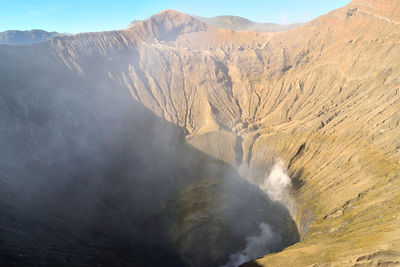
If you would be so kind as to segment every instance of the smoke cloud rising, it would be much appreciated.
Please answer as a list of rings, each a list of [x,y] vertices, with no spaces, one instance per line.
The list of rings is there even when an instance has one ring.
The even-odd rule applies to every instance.
[[[276,243],[281,241],[281,238],[274,233],[269,225],[265,223],[261,223],[259,227],[261,231],[259,235],[246,238],[247,243],[246,247],[243,251],[233,254],[229,257],[229,261],[221,267],[235,267],[241,264],[261,256],[270,253],[270,247]]]
[[[282,240],[281,233],[276,232],[269,224],[264,222],[259,225],[259,235],[250,236],[246,238],[246,247],[241,251],[230,255],[229,260],[226,264],[220,267],[234,267],[267,254],[274,252],[281,242]],[[291,180],[284,168],[284,165],[282,161],[278,161],[273,167],[268,176],[261,184],[259,187],[273,200],[284,204],[287,199],[287,190],[292,186]],[[271,216],[277,216],[279,215],[273,214]]]
[[[291,180],[286,172],[282,161],[278,161],[273,167],[268,177],[259,187],[270,196],[273,200],[278,201],[284,204],[286,199],[287,194],[286,194],[291,185]]]

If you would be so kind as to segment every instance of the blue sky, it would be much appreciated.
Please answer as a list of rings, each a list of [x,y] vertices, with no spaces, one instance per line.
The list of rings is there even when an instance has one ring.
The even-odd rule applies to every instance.
[[[182,12],[208,17],[220,15],[235,15],[244,17],[254,21],[263,22],[289,23],[309,21],[332,10],[348,4],[351,0],[279,0],[219,0],[200,0],[196,1],[180,0],[144,0],[140,1],[134,0],[0,0],[0,31],[11,30],[20,30],[41,29],[45,30],[71,33],[106,30],[124,29],[132,20],[141,20],[165,9],[175,9]]]

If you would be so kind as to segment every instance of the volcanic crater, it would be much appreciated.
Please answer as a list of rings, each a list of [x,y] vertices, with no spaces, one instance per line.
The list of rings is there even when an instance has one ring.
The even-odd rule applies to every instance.
[[[238,31],[217,28],[189,15],[172,10],[163,11],[146,20],[133,23],[125,30],[56,36],[42,43],[25,46],[0,45],[0,129],[1,152],[0,157],[0,264],[6,266],[51,265],[76,266],[232,266],[237,258],[246,257],[245,266],[394,266],[400,264],[400,165],[400,88],[400,44],[400,3],[390,0],[354,0],[348,5],[288,31],[269,33]],[[288,176],[291,183],[279,183]]]

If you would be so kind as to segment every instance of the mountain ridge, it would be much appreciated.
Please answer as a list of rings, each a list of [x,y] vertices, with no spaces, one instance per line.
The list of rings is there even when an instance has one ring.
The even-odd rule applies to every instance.
[[[189,15],[200,21],[217,28],[222,28],[230,30],[239,31],[267,32],[277,32],[289,30],[304,25],[305,23],[284,24],[268,23],[262,23],[254,22],[242,17],[236,16],[231,16],[227,15],[223,16],[211,17],[212,18],[198,16],[194,14],[193,15]],[[140,23],[143,20],[136,20],[131,22],[128,28]],[[158,13],[159,14],[165,12],[179,12],[174,10],[165,10]]]
[[[0,46],[1,44],[12,45],[24,45],[38,43],[45,41],[56,36],[60,35],[59,33],[55,32],[49,32],[41,30],[20,31],[16,30],[7,30],[9,31],[0,32]]]
[[[293,29],[304,25],[305,23],[284,24],[270,23],[260,23],[251,21],[245,18],[240,17],[236,16],[220,16],[208,18],[204,17],[197,16],[193,15],[198,19],[215,27],[220,28],[228,29],[238,31],[242,31],[265,32],[279,32]]]

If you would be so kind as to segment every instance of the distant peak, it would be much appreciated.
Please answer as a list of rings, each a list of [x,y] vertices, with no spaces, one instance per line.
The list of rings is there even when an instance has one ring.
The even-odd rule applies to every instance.
[[[160,21],[175,20],[180,18],[181,20],[187,18],[185,19],[190,20],[191,16],[185,13],[179,12],[173,9],[168,9],[161,11],[144,20],[135,20],[130,23],[129,27],[131,27],[138,23],[156,21]]]
[[[185,19],[189,20],[194,18],[193,17],[185,13],[180,12],[173,9],[167,9],[155,14],[148,19],[168,19]]]
[[[250,20],[249,19],[238,16],[228,15],[224,15],[222,16],[218,16],[211,18],[214,19],[219,19],[223,20],[236,21],[245,24],[249,24],[254,22]]]
[[[300,23],[296,24],[283,25],[272,23],[258,23],[242,17],[225,15],[226,16],[218,16],[209,18],[197,16],[193,16],[203,22],[218,28],[228,29],[236,31],[264,32],[277,32],[289,30],[304,25]]]
[[[155,15],[160,14],[175,15],[188,15],[182,12],[177,11],[173,9],[165,9],[167,10],[160,11],[160,12],[155,14]]]
[[[143,21],[139,22],[137,21],[132,23],[130,26],[138,29],[142,29],[146,36],[153,36],[161,40],[172,40],[176,39],[179,35],[199,31],[204,31],[208,29],[207,24],[185,13],[179,12],[175,10],[171,9],[167,9],[158,13]]]

